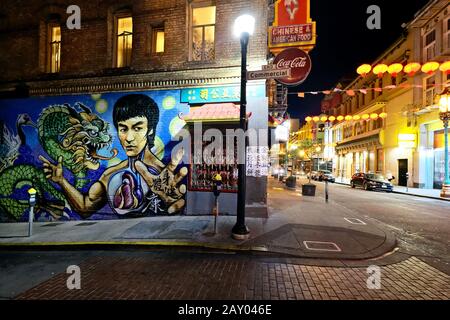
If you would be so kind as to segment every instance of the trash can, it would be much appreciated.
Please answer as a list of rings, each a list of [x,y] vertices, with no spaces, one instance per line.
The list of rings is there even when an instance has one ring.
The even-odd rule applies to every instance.
[[[289,188],[294,188],[295,190],[296,184],[296,177],[294,176],[289,176],[286,180],[286,186]]]
[[[316,186],[317,185],[311,184],[306,184],[302,185],[302,195],[305,196],[315,196]]]

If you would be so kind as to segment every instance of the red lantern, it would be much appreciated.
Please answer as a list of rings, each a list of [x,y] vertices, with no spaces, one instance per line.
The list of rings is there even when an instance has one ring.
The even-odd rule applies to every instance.
[[[420,70],[421,66],[420,64],[415,62],[412,62],[408,64],[403,68],[404,72],[408,74],[410,77],[414,76],[416,72]]]
[[[422,67],[421,71],[430,75],[434,73],[435,71],[439,69],[439,63],[435,62],[426,62]]]
[[[389,75],[390,73],[392,77],[396,77],[398,73],[400,73],[403,69],[403,65],[399,63],[394,63],[389,66],[388,69]]]
[[[388,66],[385,64],[377,64],[373,69],[373,73],[377,75],[380,78],[382,78],[385,72],[386,73],[388,70]]]
[[[364,65],[359,66],[357,70],[357,73],[363,77],[364,77],[372,70],[371,65],[367,64],[362,64]]]

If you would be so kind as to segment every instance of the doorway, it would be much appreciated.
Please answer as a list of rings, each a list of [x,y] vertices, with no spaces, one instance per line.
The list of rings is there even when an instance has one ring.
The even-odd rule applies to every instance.
[[[399,159],[398,162],[398,185],[401,186],[407,186],[407,175],[406,175],[408,171],[408,159]]]

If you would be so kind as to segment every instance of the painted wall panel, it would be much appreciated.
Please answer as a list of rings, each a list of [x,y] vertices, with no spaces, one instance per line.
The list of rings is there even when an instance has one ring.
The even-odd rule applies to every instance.
[[[171,156],[171,151],[178,142],[172,141],[172,137],[184,126],[184,122],[178,117],[179,113],[188,113],[189,105],[180,103],[180,90],[155,91],[43,97],[0,101],[0,221],[24,221],[28,219],[28,189],[32,186],[38,190],[38,202],[35,210],[37,221],[95,219],[112,219],[153,215],[179,214],[184,212],[186,203],[187,164],[182,163],[182,154]]]

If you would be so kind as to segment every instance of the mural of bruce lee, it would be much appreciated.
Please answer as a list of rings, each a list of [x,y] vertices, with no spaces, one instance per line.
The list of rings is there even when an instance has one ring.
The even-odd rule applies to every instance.
[[[116,213],[124,214],[129,211],[138,211],[147,210],[150,204],[148,202],[157,198],[158,202],[162,201],[164,205],[161,211],[170,214],[178,213],[185,205],[184,196],[186,192],[186,185],[180,183],[187,174],[187,167],[182,167],[177,173],[176,170],[183,156],[182,148],[172,159],[166,167],[151,151],[154,144],[156,129],[159,119],[159,109],[154,100],[144,94],[129,94],[118,99],[114,106],[113,115],[113,120],[121,144],[128,157],[117,165],[107,168],[98,181],[91,186],[87,194],[83,194],[72,185],[68,181],[63,175],[62,158],[58,158],[58,164],[53,164],[41,155],[40,158],[43,162],[44,170],[46,177],[60,186],[72,208],[84,218],[89,217],[104,206],[108,201]],[[111,192],[111,180],[116,181]]]

